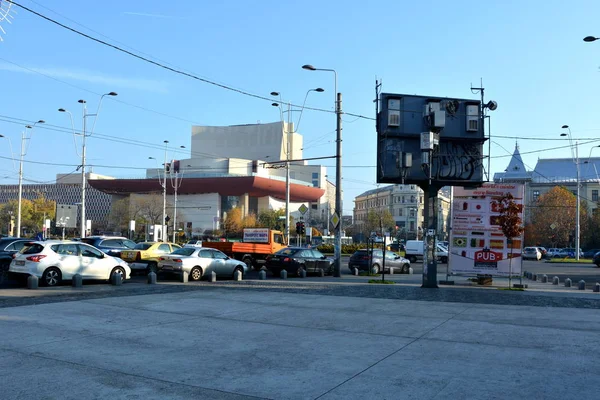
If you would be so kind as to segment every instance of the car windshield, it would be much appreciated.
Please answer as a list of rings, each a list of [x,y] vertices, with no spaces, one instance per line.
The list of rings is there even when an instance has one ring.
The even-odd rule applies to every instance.
[[[135,245],[134,249],[137,250],[147,250],[153,245],[150,243],[139,243]]]
[[[274,254],[280,255],[291,256],[298,252],[298,249],[292,248],[284,248]]]
[[[21,251],[21,254],[36,254],[42,252],[44,248],[41,244],[34,243],[30,245],[26,245]]]
[[[177,249],[170,254],[174,254],[172,255],[178,255],[191,256],[196,250],[195,248],[191,248],[187,247],[189,248],[181,248]]]

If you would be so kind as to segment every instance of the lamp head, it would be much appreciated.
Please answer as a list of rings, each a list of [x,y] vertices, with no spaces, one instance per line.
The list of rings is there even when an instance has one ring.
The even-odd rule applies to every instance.
[[[562,129],[567,129],[570,127],[568,125],[564,125],[563,124]]]
[[[561,133],[560,136],[562,137],[563,136],[567,136],[567,134],[565,133]]]
[[[67,111],[63,108],[59,108],[58,111],[61,112],[65,112]]]
[[[270,93],[272,96],[278,96],[281,94],[278,92],[274,91]]]
[[[43,120],[38,120],[37,123],[38,123],[42,124],[46,122]]]
[[[323,88],[318,88],[314,89],[314,91],[321,93],[325,91]]]
[[[168,140],[164,140],[163,143],[167,144],[170,142]]]
[[[306,64],[308,65],[304,65],[303,64],[302,69],[313,71],[317,70],[316,69],[314,66],[310,65]]]
[[[582,40],[585,42],[593,42],[599,39],[600,38],[597,38],[593,36],[587,36]]]
[[[496,110],[498,106],[496,101],[491,100],[483,107],[487,108],[492,111]]]
[[[277,107],[279,106],[279,103],[272,103],[272,106]]]
[[[156,159],[153,157],[148,157],[148,159]]]
[[[81,99],[77,101],[79,102],[77,103],[85,104],[86,102],[86,100]]]
[[[111,96],[116,96],[119,95],[115,92],[110,92],[106,95]]]

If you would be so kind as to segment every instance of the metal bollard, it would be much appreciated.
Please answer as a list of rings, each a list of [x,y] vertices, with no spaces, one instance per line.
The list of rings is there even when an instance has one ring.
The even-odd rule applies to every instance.
[[[214,283],[215,282],[217,281],[217,276],[215,272],[213,271],[212,271],[209,277],[209,281]]]
[[[266,271],[262,270],[259,273],[259,280],[266,280]]]
[[[389,269],[389,274],[392,275],[394,274],[394,269],[395,268],[391,267]]]
[[[242,281],[242,273],[238,270],[236,270],[234,274],[234,281]]]
[[[359,271],[358,268],[353,268],[353,275],[357,276],[359,275]]]
[[[30,289],[38,289],[39,285],[39,280],[37,276],[31,275],[27,278],[27,288]]]
[[[72,286],[75,287],[82,287],[82,276],[79,274],[75,274],[72,278]]]
[[[532,279],[533,281],[537,281],[537,274],[533,274]]]
[[[409,273],[410,275],[414,274],[414,271],[412,267],[409,268]]]
[[[189,279],[189,274],[184,271],[183,270],[179,278],[181,283],[188,283]]]
[[[323,277],[325,276],[325,271],[321,268],[320,270],[319,268],[318,276]]]
[[[596,283],[593,289],[593,292],[600,293],[600,283]]]
[[[302,278],[306,278],[306,270],[304,269],[302,269],[300,276]]]
[[[580,280],[578,283],[578,290],[585,290],[585,282],[584,280]]]
[[[122,277],[121,275],[117,273],[113,273],[111,277],[111,284],[115,286],[121,286],[122,284]]]
[[[570,287],[572,286],[572,282],[570,278],[567,278],[565,281],[564,286],[566,287]]]
[[[157,274],[153,272],[150,272],[147,276],[147,284],[156,284],[157,282]]]
[[[282,279],[287,279],[287,275],[288,275],[286,270],[282,270],[280,273],[281,280]]]
[[[548,277],[545,273],[543,276],[542,274],[541,282],[543,283],[547,283],[548,281]]]
[[[559,285],[560,281],[559,277],[555,276],[554,275],[552,284],[555,285]]]

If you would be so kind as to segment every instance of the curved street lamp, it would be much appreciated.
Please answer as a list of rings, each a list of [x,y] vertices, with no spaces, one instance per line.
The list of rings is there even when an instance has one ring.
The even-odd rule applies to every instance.
[[[580,257],[579,251],[580,245],[580,171],[578,153],[578,144],[576,140],[573,148],[572,134],[569,125],[563,125],[561,129],[567,129],[569,133],[561,133],[560,136],[567,136],[569,140],[570,145],[572,154],[572,159],[576,166],[576,221],[575,244],[575,255],[577,262]]]

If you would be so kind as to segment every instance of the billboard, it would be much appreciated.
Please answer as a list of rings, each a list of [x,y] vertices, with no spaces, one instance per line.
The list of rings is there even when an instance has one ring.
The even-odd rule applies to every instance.
[[[76,205],[60,204],[56,204],[56,220],[55,227],[73,228],[77,228],[77,215],[78,209]]]
[[[464,186],[477,187],[484,183],[483,160],[483,145],[486,140],[483,125],[483,112],[485,108],[479,100],[383,93],[379,97],[380,108],[377,117],[377,183],[387,183],[428,185],[432,180],[443,186]]]
[[[519,237],[511,239],[513,243],[509,244],[499,225],[499,212],[492,202],[507,193],[513,194],[515,203],[523,206],[524,186],[520,184],[484,184],[481,188],[469,190],[461,188],[454,188],[452,227],[450,239],[449,269],[454,273],[482,274],[499,276],[520,275],[522,270],[522,260],[521,256],[523,240],[523,234]]]
[[[254,243],[269,243],[269,228],[245,228],[243,231],[243,242]]]

